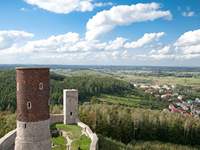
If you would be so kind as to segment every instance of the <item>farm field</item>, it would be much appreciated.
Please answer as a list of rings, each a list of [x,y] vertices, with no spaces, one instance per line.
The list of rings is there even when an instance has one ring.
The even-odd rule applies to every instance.
[[[101,96],[97,98],[100,102],[104,102],[112,104],[118,104],[132,107],[136,107],[150,109],[157,109],[161,110],[167,107],[168,103],[163,101],[153,100],[155,99],[150,100],[146,100],[138,96],[133,95],[121,96],[116,96],[103,94],[102,96],[101,94]]]
[[[128,75],[122,74],[124,75],[121,75],[124,81],[125,80],[130,82],[139,83],[156,84],[161,85],[165,84],[176,85],[191,86],[196,87],[200,87],[200,77],[194,77],[186,78],[182,77],[168,76],[160,77],[154,76],[150,76],[134,75]]]

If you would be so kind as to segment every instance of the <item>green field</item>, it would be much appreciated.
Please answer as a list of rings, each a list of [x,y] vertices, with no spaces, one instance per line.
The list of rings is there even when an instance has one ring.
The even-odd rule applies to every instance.
[[[77,150],[79,147],[82,150],[88,150],[90,146],[91,141],[90,140],[87,136],[83,135],[81,131],[81,128],[76,125],[69,125],[59,124],[55,124],[51,126],[51,129],[57,128],[58,130],[62,130],[66,132],[68,137],[72,140],[72,145],[71,145],[72,150]],[[55,150],[66,150],[66,145],[67,143],[65,138],[61,136],[60,136],[52,138],[53,145],[57,145],[51,149]]]
[[[167,76],[162,77],[152,76],[134,75],[135,74],[129,75],[121,74],[122,79],[130,82],[139,83],[156,84],[161,85],[165,84],[176,85],[191,86],[196,87],[200,87],[200,77],[182,78],[184,77]]]
[[[104,102],[112,104],[118,104],[132,107],[136,107],[150,109],[159,109],[161,110],[167,107],[168,105],[168,103],[163,101],[153,100],[154,99],[150,100],[145,100],[140,97],[134,95],[120,96],[116,96],[103,94],[102,96],[101,94],[101,96],[97,98],[100,102]]]

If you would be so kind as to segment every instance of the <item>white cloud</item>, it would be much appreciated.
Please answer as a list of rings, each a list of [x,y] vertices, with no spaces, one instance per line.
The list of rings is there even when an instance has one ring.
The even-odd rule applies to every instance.
[[[190,31],[186,32],[178,38],[178,39],[175,44],[176,46],[180,46],[182,47],[187,46],[196,45],[200,44],[200,37],[199,39],[200,35],[200,29],[192,31]]]
[[[12,30],[8,31],[4,30],[6,31],[0,31],[0,50],[6,49],[14,46],[16,47],[21,45],[25,43],[26,41],[31,39],[34,35],[31,33],[30,33],[23,31],[18,31]]]
[[[163,47],[156,49],[151,50],[149,53],[149,58],[152,58],[156,60],[167,59],[176,59],[177,61],[182,60],[190,60],[196,58],[200,58],[200,38],[199,40],[200,34],[200,28],[199,30],[189,31],[184,33],[178,38],[174,44],[167,45]]]
[[[86,38],[87,40],[91,40],[95,39],[101,35],[110,31],[117,26],[127,25],[138,22],[148,21],[152,21],[156,19],[163,18],[168,20],[172,18],[170,11],[164,11],[160,10],[160,5],[156,3],[148,3],[144,4],[142,3],[138,3],[140,4],[130,5],[124,5],[114,6],[109,10],[105,10],[98,13],[90,19],[87,23],[87,27]]]
[[[106,47],[105,49],[108,50],[116,50],[124,47],[124,45],[127,39],[120,37],[118,37],[114,40],[109,42]]]
[[[147,57],[152,58],[156,60],[166,59],[175,58],[175,55],[172,50],[171,45],[166,45],[168,46],[164,46],[155,50],[151,50],[149,53],[149,55],[147,55]]]
[[[96,40],[89,41],[84,38],[80,38],[79,34],[70,32],[65,34],[55,36],[51,36],[45,39],[37,40],[33,41],[29,41],[25,43],[19,47],[12,47],[4,49],[4,54],[16,55],[20,54],[20,58],[28,58],[37,60],[41,59],[41,63],[48,58],[52,61],[55,59],[60,61],[61,58],[64,59],[64,57],[70,57],[70,61],[73,62],[76,60],[79,61],[89,61],[87,60],[94,61],[99,60],[99,64],[102,61],[114,60],[117,61],[117,59],[127,59],[133,57],[129,50],[133,48],[129,48],[126,47],[128,39],[122,38],[123,37],[118,37],[115,39],[107,42],[103,42]],[[165,33],[161,32],[159,33],[147,33],[140,39],[135,41],[134,43],[138,42],[139,48],[154,41],[158,41],[160,37]],[[130,50],[133,52],[135,51]]]
[[[67,14],[74,11],[78,11],[82,12],[91,11],[94,9],[94,3],[93,5],[92,0],[23,0],[27,3],[38,7],[51,12],[58,13]]]
[[[70,47],[73,47],[74,44],[79,41],[79,34],[70,32],[65,34],[56,36],[52,36],[46,39],[34,41],[29,41],[21,50],[21,51],[25,52],[29,52],[46,53],[62,53],[71,51]]]
[[[125,48],[134,48],[132,49],[137,48],[143,47],[143,46],[152,42],[157,41],[163,36],[166,34],[164,32],[160,32],[158,33],[148,33],[144,34],[144,36],[136,41],[130,42],[132,43],[127,43],[125,44]]]
[[[192,31],[190,31],[186,32],[178,38],[174,45],[176,50],[177,51],[183,55],[183,57],[187,58],[188,59],[195,58],[200,56],[200,38],[199,40],[200,34],[200,29]]]
[[[193,11],[184,11],[183,13],[182,11],[182,16],[187,17],[191,17],[195,15],[195,12]]]
[[[193,31],[189,31],[181,35],[174,43],[165,44],[161,44],[157,41],[165,34],[164,32],[152,33],[145,33],[142,37],[137,40],[131,42],[127,42],[131,39],[126,39],[122,37],[117,37],[116,39],[105,42],[100,41],[96,40],[88,41],[83,37],[81,38],[78,33],[74,33],[70,32],[62,35],[51,36],[45,39],[31,41],[30,38],[33,37],[33,34],[22,31],[0,31],[0,41],[1,49],[0,54],[1,58],[7,58],[12,60],[10,61],[20,62],[47,63],[55,63],[59,62],[60,64],[64,63],[75,64],[86,64],[90,63],[101,64],[119,63],[124,63],[129,62],[129,65],[132,61],[143,62],[151,62],[168,61],[175,60],[176,62],[188,60],[189,61],[200,58],[200,49],[199,30],[195,30]],[[5,59],[1,59],[0,62],[9,62]]]
[[[108,6],[112,6],[114,4],[112,2],[108,2],[102,3],[104,2],[100,2],[93,4],[97,7],[103,7]]]

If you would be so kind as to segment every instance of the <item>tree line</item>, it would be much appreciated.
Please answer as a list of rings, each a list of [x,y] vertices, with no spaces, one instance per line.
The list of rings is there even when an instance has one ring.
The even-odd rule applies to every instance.
[[[177,144],[200,145],[200,119],[191,117],[185,117],[179,114],[169,113],[164,112],[155,110],[143,109],[126,107],[118,105],[94,104],[92,105],[86,104],[80,106],[80,120],[86,123],[96,132],[105,136],[109,137],[127,144],[134,140],[154,141],[155,140],[173,143]]]
[[[96,96],[102,93],[107,94],[123,94],[132,90],[133,86],[127,82],[123,81],[110,77],[105,76],[89,75],[64,76],[51,72],[50,79],[51,77],[50,83],[50,87],[51,91],[50,95],[51,103],[52,105],[57,104],[62,104],[63,90],[64,89],[69,89],[74,88],[79,90],[79,98],[81,102],[92,96]],[[0,71],[0,111],[9,110],[10,110],[14,112],[16,108],[16,88],[15,75],[15,71],[13,70],[2,70],[4,71]]]

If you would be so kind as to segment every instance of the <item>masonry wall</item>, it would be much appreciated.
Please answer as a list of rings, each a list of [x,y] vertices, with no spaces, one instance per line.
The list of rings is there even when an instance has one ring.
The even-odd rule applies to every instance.
[[[91,139],[90,150],[97,150],[98,148],[98,138],[96,134],[92,132],[92,131],[89,126],[85,124],[82,122],[78,122],[77,125],[80,126],[84,131],[85,129],[85,132],[90,139]]]
[[[63,106],[64,120],[64,124],[76,124],[78,119],[78,91],[74,89],[66,89],[64,90],[63,91]]]
[[[14,147],[16,135],[16,130],[17,129],[13,130],[8,133],[3,137],[0,140],[0,150],[14,150]],[[96,134],[92,132],[92,130],[88,127],[90,126],[88,126],[82,122],[79,122],[76,124],[86,131],[88,137],[91,139],[90,150],[97,150],[98,148],[98,138]],[[59,123],[59,122],[63,122],[64,115],[62,114],[52,114],[50,117],[50,124]]]
[[[50,117],[50,124],[59,123],[63,123],[63,121],[64,115],[62,114],[51,114]]]
[[[16,135],[16,130],[17,129],[13,130],[8,133],[3,137],[0,139],[0,150],[14,150],[14,147]]]

